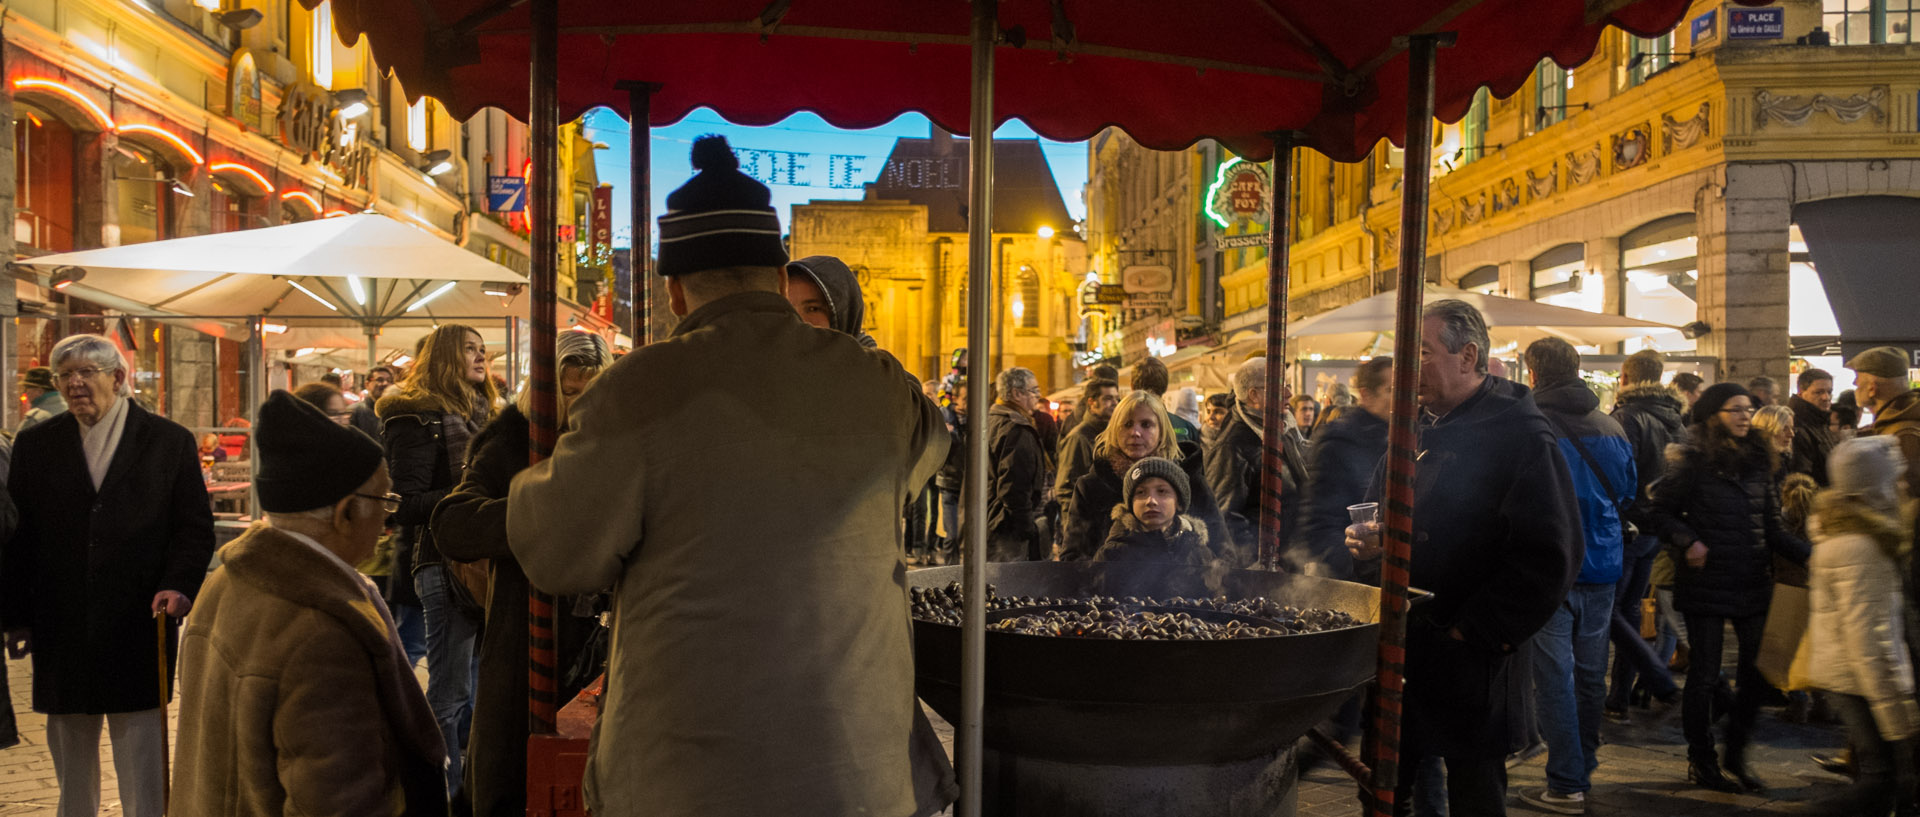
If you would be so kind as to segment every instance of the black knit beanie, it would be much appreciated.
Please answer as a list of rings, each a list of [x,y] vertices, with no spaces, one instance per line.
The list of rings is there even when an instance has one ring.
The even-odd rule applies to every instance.
[[[1693,405],[1691,417],[1694,424],[1704,424],[1730,400],[1735,397],[1746,396],[1752,403],[1752,395],[1746,388],[1736,383],[1724,382],[1707,387]]]
[[[261,407],[254,435],[260,461],[254,483],[263,510],[269,513],[295,513],[330,506],[358,490],[378,469],[384,456],[381,446],[359,429],[335,423],[319,409],[283,390],[275,390]]]
[[[700,172],[666,198],[667,212],[658,219],[659,243],[657,271],[665,277],[729,267],[784,267],[788,261],[776,212],[770,205],[770,190],[738,169],[740,163],[723,136],[709,135],[695,139],[691,154],[692,166]]]
[[[1188,476],[1178,464],[1168,459],[1157,457],[1145,457],[1129,467],[1123,479],[1121,495],[1123,503],[1130,509],[1136,486],[1141,479],[1160,478],[1168,482],[1176,493],[1178,513],[1185,513],[1190,506],[1191,492]]]

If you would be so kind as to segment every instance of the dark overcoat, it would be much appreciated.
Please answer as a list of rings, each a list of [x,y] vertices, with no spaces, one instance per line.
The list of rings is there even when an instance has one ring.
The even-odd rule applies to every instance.
[[[158,642],[151,606],[156,593],[171,589],[193,599],[205,579],[214,548],[212,515],[194,436],[185,428],[129,402],[122,436],[100,489],[95,491],[83,450],[78,420],[70,413],[62,413],[23,432],[17,440],[7,487],[20,513],[20,525],[0,564],[0,621],[7,628],[30,627],[33,637],[33,709],[46,714],[90,714],[136,712],[160,707]],[[174,654],[177,624],[167,623],[168,654]]]

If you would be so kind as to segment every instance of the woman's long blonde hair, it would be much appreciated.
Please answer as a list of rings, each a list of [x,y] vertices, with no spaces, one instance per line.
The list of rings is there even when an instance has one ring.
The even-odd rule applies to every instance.
[[[1178,462],[1180,458],[1175,433],[1163,403],[1155,394],[1142,390],[1137,390],[1128,394],[1118,403],[1107,426],[1095,440],[1095,456],[1106,457],[1125,451],[1123,447],[1127,424],[1135,411],[1143,406],[1151,409],[1158,425],[1159,439],[1155,450],[1147,455],[1170,459]]]
[[[461,415],[477,423],[485,421],[501,398],[490,374],[478,385],[467,380],[464,343],[467,334],[482,338],[477,330],[467,325],[450,323],[437,326],[422,343],[418,359],[398,387],[399,391],[435,405],[440,411]]]

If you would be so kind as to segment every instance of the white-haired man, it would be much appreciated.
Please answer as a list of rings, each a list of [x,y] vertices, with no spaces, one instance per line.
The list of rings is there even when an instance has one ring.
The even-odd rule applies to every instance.
[[[1268,360],[1262,356],[1246,360],[1233,375],[1232,384],[1235,401],[1222,428],[1213,437],[1204,454],[1205,474],[1236,546],[1244,553],[1243,560],[1257,554],[1259,546],[1260,490],[1266,431],[1263,425],[1267,394]],[[1282,431],[1285,468],[1281,472],[1282,512],[1280,522],[1280,540],[1283,544],[1292,540],[1304,495],[1300,492],[1306,478],[1303,438],[1291,424]],[[1292,394],[1282,381],[1280,400],[1284,403]],[[1291,419],[1291,412],[1282,412],[1283,422]]]
[[[100,732],[103,716],[110,731],[124,812],[131,817],[162,814],[165,719],[155,666],[173,667],[160,656],[154,620],[164,614],[168,650],[178,637],[175,622],[186,615],[206,573],[213,549],[212,517],[193,433],[135,404],[121,352],[105,337],[79,334],[59,342],[50,355],[54,377],[69,410],[23,432],[17,440],[7,488],[21,512],[21,524],[0,565],[0,615],[11,656],[33,655],[33,709],[48,716],[48,743],[60,789],[59,817],[85,817],[98,813]]]

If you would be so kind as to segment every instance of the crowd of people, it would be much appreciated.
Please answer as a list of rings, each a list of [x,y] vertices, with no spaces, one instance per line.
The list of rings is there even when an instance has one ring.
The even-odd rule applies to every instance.
[[[1149,356],[1128,373],[1096,367],[1071,405],[1047,405],[1034,371],[969,372],[962,354],[947,378],[917,382],[868,335],[858,277],[838,258],[787,259],[766,188],[743,174],[723,139],[695,142],[695,178],[668,198],[658,261],[678,323],[670,337],[618,359],[598,335],[562,331],[555,348],[559,440],[551,456],[531,465],[533,388],[503,389],[477,330],[445,323],[420,342],[410,368],[375,367],[357,395],[324,380],[271,394],[252,429],[257,519],[217,555],[203,464],[223,450],[138,404],[121,351],[105,336],[70,336],[22,379],[29,402],[0,496],[0,623],[10,656],[33,659],[33,710],[44,713],[63,817],[98,813],[100,729],[108,729],[125,814],[508,815],[526,811],[530,693],[564,702],[603,672],[607,678],[583,784],[594,814],[938,814],[957,794],[950,763],[916,699],[904,567],[954,561],[967,536],[958,508],[969,486],[985,492],[987,558],[1252,567],[1260,553],[1262,489],[1279,488],[1278,567],[1313,577],[1379,583],[1394,360],[1375,356],[1319,398],[1289,393],[1284,362],[1249,358],[1220,395],[1170,389],[1168,368]],[[1836,397],[1830,373],[1802,370],[1783,404],[1771,379],[1707,384],[1646,351],[1627,358],[1608,412],[1567,342],[1544,338],[1523,350],[1525,383],[1503,376],[1476,308],[1451,299],[1427,304],[1421,323],[1410,584],[1430,594],[1408,618],[1398,811],[1405,814],[1504,815],[1509,758],[1541,746],[1548,785],[1516,793],[1530,808],[1581,815],[1593,788],[1602,722],[1658,719],[1679,708],[1693,786],[1727,792],[1766,789],[1747,759],[1759,710],[1777,697],[1791,717],[1835,716],[1847,729],[1849,753],[1824,760],[1856,781],[1810,807],[1815,814],[1880,816],[1916,808],[1914,493],[1920,486],[1920,401],[1901,351],[1883,347],[1854,356],[1855,390]],[[533,690],[526,663],[533,643],[553,647],[555,688]],[[533,621],[523,600],[533,588],[556,595],[551,627]],[[181,720],[169,783],[166,706],[178,695]],[[965,452],[972,434],[984,435],[989,472],[971,475]],[[1799,649],[1772,656],[1762,642],[1779,625]],[[969,418],[969,388],[991,389],[987,418]],[[1361,715],[1357,700],[1327,726],[1350,736]],[[1269,377],[1282,404],[1268,423]],[[1279,486],[1263,486],[1275,450]]]

